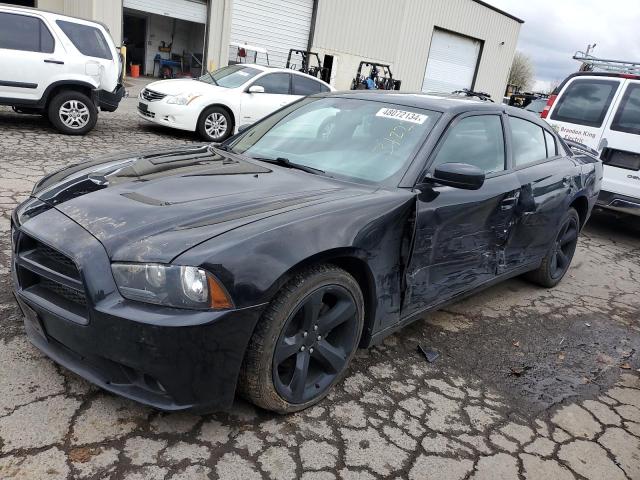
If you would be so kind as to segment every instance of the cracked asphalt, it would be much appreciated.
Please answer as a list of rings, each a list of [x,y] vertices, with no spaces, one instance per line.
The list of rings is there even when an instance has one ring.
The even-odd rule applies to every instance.
[[[70,163],[117,151],[196,141],[194,136],[144,124],[135,115],[137,84],[116,113],[101,113],[96,129],[84,138],[58,135],[42,117],[17,115],[7,108],[0,108],[0,479],[87,479],[304,479],[308,480],[401,478],[418,479],[640,479],[640,220],[597,213],[583,232],[570,273],[556,289],[544,290],[519,279],[511,280],[431,315],[388,338],[383,344],[358,354],[346,379],[320,405],[295,415],[281,416],[261,411],[239,399],[229,412],[211,415],[164,414],[104,392],[50,361],[29,344],[24,334],[21,315],[10,291],[9,212],[27,196],[37,178]],[[428,363],[416,347],[421,344],[442,354],[434,363]]]

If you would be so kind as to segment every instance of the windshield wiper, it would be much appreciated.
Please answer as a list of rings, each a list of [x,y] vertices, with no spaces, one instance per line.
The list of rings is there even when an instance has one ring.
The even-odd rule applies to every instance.
[[[207,72],[209,75],[211,79],[217,87],[218,86],[219,86],[218,82],[215,79],[210,71],[207,71]]]
[[[322,170],[300,164],[292,162],[288,159],[283,157],[278,157],[275,159],[269,158],[251,157],[252,159],[274,164],[289,168],[296,169],[309,173],[314,174],[323,174],[326,173]]]

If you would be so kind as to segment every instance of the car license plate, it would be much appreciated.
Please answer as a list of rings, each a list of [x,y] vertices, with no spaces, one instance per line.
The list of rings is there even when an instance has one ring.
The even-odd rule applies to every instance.
[[[140,102],[139,101],[138,108],[139,110],[143,112],[147,112],[148,110],[148,105],[144,103]]]
[[[25,318],[25,324],[27,324],[45,340],[48,340],[42,322],[35,311],[27,305],[23,305],[23,310]]]

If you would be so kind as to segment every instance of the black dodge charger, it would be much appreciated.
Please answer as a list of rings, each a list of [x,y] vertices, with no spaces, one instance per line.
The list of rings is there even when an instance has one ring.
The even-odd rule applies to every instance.
[[[430,311],[508,278],[524,274],[543,287],[554,287],[566,273],[575,251],[579,232],[589,217],[600,188],[602,166],[598,159],[560,139],[545,122],[517,108],[475,101],[413,94],[351,92],[308,97],[280,110],[220,145],[181,146],[79,163],[43,178],[12,215],[13,281],[30,341],[55,361],[105,389],[163,410],[213,411],[230,406],[237,390],[257,405],[278,412],[294,412],[318,402],[345,373],[357,347],[367,347]]]

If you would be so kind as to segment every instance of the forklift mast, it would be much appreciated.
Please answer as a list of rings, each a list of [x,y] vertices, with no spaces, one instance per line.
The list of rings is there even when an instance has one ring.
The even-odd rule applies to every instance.
[[[400,90],[401,80],[394,79],[389,65],[365,61],[360,61],[356,74],[352,81],[351,90],[369,89],[394,90]],[[367,76],[363,75],[363,68],[369,68]]]
[[[286,68],[289,69],[296,69],[301,72],[316,77],[320,75],[323,69],[323,66],[319,56],[316,52],[306,51],[304,50],[290,49],[287,59]],[[299,69],[297,64],[291,62],[292,56],[295,54],[301,56],[301,65]],[[313,66],[310,66],[310,61],[315,58],[317,65]]]

